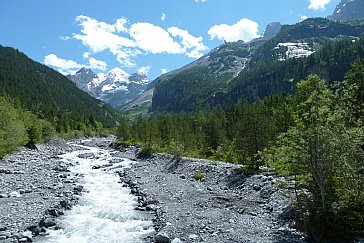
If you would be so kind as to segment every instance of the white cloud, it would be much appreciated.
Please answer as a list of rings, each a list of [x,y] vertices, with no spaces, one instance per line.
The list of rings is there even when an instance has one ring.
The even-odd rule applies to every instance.
[[[166,18],[166,14],[164,13],[162,13],[161,18],[162,21],[164,22]]]
[[[63,74],[66,75],[73,73],[83,67],[83,65],[79,64],[76,62],[72,60],[68,60],[57,57],[55,54],[50,54],[44,57],[44,64],[58,68],[58,71]]]
[[[135,41],[138,47],[147,52],[154,53],[152,54],[160,53],[179,54],[183,53],[182,48],[178,43],[174,41],[167,31],[160,27],[149,23],[137,23],[132,25],[129,32]]]
[[[164,74],[168,72],[167,69],[163,68],[161,70],[162,75],[163,74]]]
[[[210,34],[211,39],[215,39],[216,38],[221,40],[230,41],[228,42],[242,40],[247,42],[255,38],[259,37],[258,32],[258,23],[255,22],[249,19],[244,18],[232,25],[223,24],[212,26],[208,31],[209,36]]]
[[[195,37],[190,34],[187,30],[183,30],[176,27],[171,27],[167,29],[169,30],[168,31],[172,36],[173,37],[177,37],[181,38],[181,44],[183,47],[184,52],[186,53],[188,57],[194,58],[198,58],[202,56],[203,55],[201,52],[208,50],[208,47],[203,44],[203,39],[200,35],[200,37]]]
[[[89,58],[91,54],[90,52],[85,52],[83,55],[84,60],[85,59],[89,59]]]
[[[106,50],[116,50],[122,47],[134,47],[133,41],[119,35],[115,34],[115,32],[123,32],[127,31],[125,24],[125,19],[118,19],[115,24],[116,25],[111,25],[104,22],[100,22],[96,20],[86,16],[77,16],[76,20],[83,29],[81,31],[82,34],[74,34],[74,39],[81,40],[84,45],[88,47],[95,53],[100,52]]]
[[[118,62],[123,66],[130,67],[136,66],[134,59],[138,55],[151,53],[154,54],[182,54],[194,58],[200,57],[207,48],[203,43],[202,37],[195,37],[189,34],[188,31],[179,29],[176,27],[172,27],[167,30],[159,26],[148,23],[139,22],[131,24],[127,19],[123,17],[117,20],[112,24],[96,20],[90,17],[81,15],[76,17],[75,21],[81,28],[80,33],[73,34],[73,38],[81,41],[83,45],[89,48],[89,52],[83,54],[86,60],[92,54],[107,51],[113,54]],[[161,20],[165,19],[166,15],[162,13]]]
[[[150,66],[143,66],[145,67],[141,67],[138,69],[138,73],[141,74],[148,75],[149,72],[151,68]]]
[[[300,16],[301,21],[303,21],[309,18],[309,17],[305,15],[301,15],[303,16]]]
[[[126,25],[128,24],[128,20],[126,18],[122,17],[122,18],[116,20],[116,24],[115,25],[116,31],[121,32],[127,32],[128,30],[127,26]]]
[[[310,0],[310,4],[308,8],[316,11],[319,10],[325,10],[327,4],[328,4],[333,0]]]
[[[90,57],[89,60],[89,67],[94,70],[96,69],[99,70],[105,71],[107,69],[107,65],[104,61],[98,60],[92,57]]]
[[[71,39],[73,39],[69,36],[61,36],[58,38],[64,41],[67,41]]]
[[[54,54],[50,54],[46,56],[45,57],[43,63],[49,66],[51,66],[57,68],[57,70],[61,73],[65,75],[72,74],[74,73],[83,67],[92,68],[90,69],[96,70],[94,69],[105,71],[107,68],[107,64],[103,61],[98,60],[92,57],[89,57],[89,53],[85,52],[83,56],[84,58],[88,59],[89,65],[83,65],[76,62],[72,60],[69,60],[61,58]]]

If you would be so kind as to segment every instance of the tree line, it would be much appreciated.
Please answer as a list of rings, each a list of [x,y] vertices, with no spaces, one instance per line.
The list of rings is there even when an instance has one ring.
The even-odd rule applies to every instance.
[[[251,103],[241,101],[224,109],[217,105],[211,110],[199,109],[192,113],[180,114],[159,114],[148,119],[142,116],[132,122],[124,118],[117,127],[117,135],[120,145],[142,144],[144,151],[168,152],[179,156],[185,155],[239,163],[250,169],[257,170],[263,165],[271,166],[287,178],[287,185],[293,186],[296,192],[297,225],[320,241],[327,239],[342,239],[346,237],[363,236],[364,232],[364,128],[363,124],[364,100],[364,59],[359,58],[353,64],[344,81],[331,83],[327,83],[317,75],[310,75],[295,85],[293,94],[272,96]]]

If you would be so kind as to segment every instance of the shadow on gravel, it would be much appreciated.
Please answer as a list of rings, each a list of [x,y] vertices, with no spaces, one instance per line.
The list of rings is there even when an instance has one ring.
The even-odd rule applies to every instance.
[[[232,173],[226,178],[226,183],[229,188],[238,188],[243,184],[245,183],[246,179],[254,175],[254,173],[245,173],[241,171],[233,170],[232,169]]]
[[[169,162],[166,164],[165,169],[166,172],[171,172],[169,173],[176,171],[183,163],[183,159],[179,159],[171,158]]]

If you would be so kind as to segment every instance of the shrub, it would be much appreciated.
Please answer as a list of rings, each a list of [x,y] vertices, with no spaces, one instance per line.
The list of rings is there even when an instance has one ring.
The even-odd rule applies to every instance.
[[[201,173],[198,172],[194,174],[193,177],[194,179],[199,181],[204,179],[204,175]]]

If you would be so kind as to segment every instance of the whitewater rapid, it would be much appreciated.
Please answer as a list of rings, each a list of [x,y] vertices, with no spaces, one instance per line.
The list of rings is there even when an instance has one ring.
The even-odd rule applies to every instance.
[[[93,242],[97,243],[108,242],[126,242],[130,243],[139,242],[143,242],[145,237],[154,233],[154,230],[150,215],[133,210],[137,205],[137,198],[130,193],[130,189],[123,186],[118,175],[115,171],[130,167],[133,161],[118,156],[116,152],[109,149],[80,145],[74,145],[82,149],[62,155],[64,161],[76,164],[76,166],[70,168],[71,173],[78,173],[84,175],[80,182],[84,188],[83,193],[80,197],[78,205],[73,208],[57,219],[58,230],[50,230],[48,236],[37,239],[37,242],[61,242],[88,243]],[[111,161],[114,166],[103,169],[93,169],[93,167],[108,164],[110,164]]]

